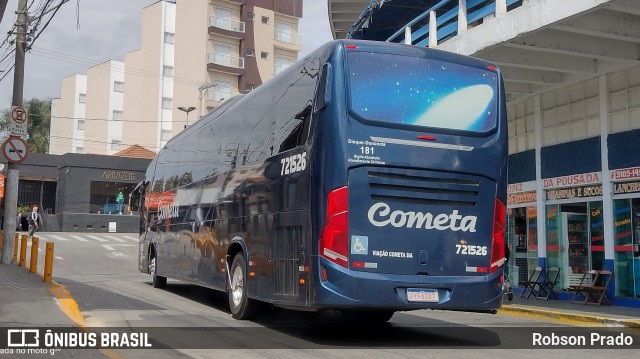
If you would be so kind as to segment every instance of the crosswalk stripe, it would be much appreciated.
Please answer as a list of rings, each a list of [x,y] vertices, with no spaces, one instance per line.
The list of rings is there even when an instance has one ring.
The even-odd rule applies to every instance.
[[[89,241],[85,238],[79,236],[69,235],[69,237],[76,239],[80,241],[86,242]]]
[[[51,238],[62,241],[66,241],[68,239],[57,235],[49,235]]]
[[[139,238],[137,237],[128,236],[124,236],[124,238],[129,239],[131,241],[135,242],[139,242]]]
[[[106,237],[113,240],[123,243],[127,242],[124,239],[113,236],[109,236],[111,235],[107,236],[104,237]]]
[[[103,242],[107,242],[107,240],[93,235],[87,235],[85,236],[91,239],[93,239],[97,241]]]
[[[53,256],[57,259],[60,260],[65,260],[63,258],[58,256]]]

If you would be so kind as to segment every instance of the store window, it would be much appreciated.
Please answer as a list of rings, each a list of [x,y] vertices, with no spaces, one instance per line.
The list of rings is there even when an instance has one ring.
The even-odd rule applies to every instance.
[[[623,297],[640,297],[640,199],[636,198],[632,199],[620,199],[614,200],[613,210],[614,230],[614,271],[616,296]]]
[[[600,270],[604,269],[604,242],[603,207],[603,202],[601,201],[589,202],[589,210],[590,222],[589,226],[590,230],[591,270]]]
[[[546,216],[545,220],[546,226],[546,235],[547,267],[557,267],[561,268],[561,274],[557,282],[557,288],[565,288],[564,283],[564,279],[562,273],[566,271],[561,250],[561,237],[562,233],[560,229],[562,220],[561,218],[559,205],[555,204],[546,206]]]
[[[111,214],[129,214],[127,202],[129,195],[135,186],[135,184],[128,183],[106,182],[92,181],[90,187],[90,213]],[[124,202],[120,208],[117,198],[121,191],[124,197]]]
[[[527,239],[527,279],[535,267],[538,266],[538,241],[537,218],[537,207],[527,207],[527,217],[528,221],[527,228],[528,232]]]

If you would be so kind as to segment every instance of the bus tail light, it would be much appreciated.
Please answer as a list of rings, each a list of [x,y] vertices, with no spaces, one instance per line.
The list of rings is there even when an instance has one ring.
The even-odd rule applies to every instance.
[[[320,255],[329,260],[348,269],[348,191],[346,186],[334,190],[329,193],[326,217],[320,240]]]
[[[505,261],[505,205],[500,200],[496,198],[495,201],[493,222],[492,231],[492,241],[490,259],[490,273],[493,273],[497,271]]]

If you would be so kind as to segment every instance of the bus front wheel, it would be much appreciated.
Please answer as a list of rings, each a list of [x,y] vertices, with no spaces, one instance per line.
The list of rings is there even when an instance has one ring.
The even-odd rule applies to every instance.
[[[238,253],[234,258],[230,270],[230,283],[228,293],[228,299],[233,319],[244,320],[249,319],[254,316],[257,303],[248,298],[247,289],[247,276],[245,262],[242,253]]]
[[[167,278],[162,276],[157,275],[156,271],[157,267],[157,263],[156,256],[154,255],[149,262],[149,272],[152,276],[152,284],[154,288],[163,288],[165,287],[167,282]]]

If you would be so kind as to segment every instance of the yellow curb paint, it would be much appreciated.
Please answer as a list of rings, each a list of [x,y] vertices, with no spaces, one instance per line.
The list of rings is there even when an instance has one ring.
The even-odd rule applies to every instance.
[[[559,322],[568,323],[585,326],[590,325],[616,326],[625,327],[638,328],[640,322],[631,320],[604,317],[592,316],[578,314],[537,309],[507,306],[503,306],[498,312],[498,314],[532,318],[541,318],[552,319]]]
[[[80,311],[77,303],[67,288],[53,281],[53,284],[48,287],[49,291],[53,294],[58,301],[61,311],[75,323],[79,327],[86,331],[90,329],[87,325],[85,320]],[[111,349],[98,349],[110,359],[125,359],[112,349]]]

